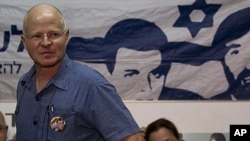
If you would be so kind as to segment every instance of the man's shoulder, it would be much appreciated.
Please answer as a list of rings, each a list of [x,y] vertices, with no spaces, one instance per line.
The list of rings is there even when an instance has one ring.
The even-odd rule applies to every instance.
[[[95,72],[97,71],[92,68],[82,63],[75,61],[73,61],[72,66],[72,71],[82,73],[91,73],[89,72],[97,73]]]
[[[93,68],[90,67],[86,65],[79,62],[74,61],[72,65],[72,75],[74,75],[78,77],[81,77],[85,79],[98,80],[106,80],[106,78],[99,72]]]

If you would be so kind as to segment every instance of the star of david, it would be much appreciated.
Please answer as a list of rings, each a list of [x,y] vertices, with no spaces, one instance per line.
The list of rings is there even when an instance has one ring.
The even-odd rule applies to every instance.
[[[187,27],[190,32],[192,37],[194,37],[197,35],[201,28],[212,27],[213,25],[213,17],[214,15],[218,10],[221,6],[221,4],[207,4],[205,0],[197,0],[191,5],[178,5],[179,10],[180,14],[179,18],[176,21],[173,26],[174,27]],[[200,22],[194,21],[192,21],[190,17],[191,13],[195,10],[201,10],[205,15],[205,16]]]

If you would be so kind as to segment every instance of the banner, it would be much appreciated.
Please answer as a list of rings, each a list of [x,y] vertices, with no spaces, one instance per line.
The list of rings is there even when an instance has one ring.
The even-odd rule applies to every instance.
[[[116,1],[73,1],[44,1],[54,5],[60,9],[65,17],[71,34],[67,48],[67,53],[69,57],[81,63],[89,66],[95,69],[105,76],[116,88],[123,100],[250,100],[249,69],[249,54],[250,50],[248,41],[250,37],[249,27],[250,23],[250,1],[248,0],[184,0],[168,1],[164,0]],[[21,75],[28,71],[33,64],[22,44],[20,40],[20,34],[22,34],[22,22],[24,15],[30,7],[40,2],[38,1],[4,1],[0,2],[0,97],[0,101],[15,101],[16,97],[15,93],[17,82]]]

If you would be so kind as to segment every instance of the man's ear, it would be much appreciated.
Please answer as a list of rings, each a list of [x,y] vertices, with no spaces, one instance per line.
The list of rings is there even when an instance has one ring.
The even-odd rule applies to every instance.
[[[26,40],[23,34],[21,34],[21,41],[25,49],[26,49]]]
[[[69,29],[67,29],[66,33],[65,31],[66,40],[66,44],[68,44],[69,38]]]

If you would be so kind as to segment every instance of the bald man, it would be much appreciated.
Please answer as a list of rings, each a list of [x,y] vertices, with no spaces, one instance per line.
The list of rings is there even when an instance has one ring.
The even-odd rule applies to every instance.
[[[31,8],[25,15],[23,23],[23,34],[21,38],[23,44],[34,64],[32,68],[19,79],[17,90],[16,128],[17,126],[16,139],[18,141],[106,141],[144,141],[143,136],[140,129],[127,108],[117,93],[114,87],[98,72],[86,66],[71,60],[66,53],[66,46],[68,42],[69,34],[69,30],[66,25],[65,20],[61,12],[54,6],[47,4],[40,4]],[[63,122],[60,130],[52,130],[59,125],[49,124],[56,119],[61,119]]]
[[[3,114],[0,110],[0,141],[6,141],[7,139],[8,125],[7,127],[6,122]]]

